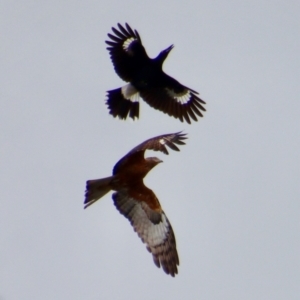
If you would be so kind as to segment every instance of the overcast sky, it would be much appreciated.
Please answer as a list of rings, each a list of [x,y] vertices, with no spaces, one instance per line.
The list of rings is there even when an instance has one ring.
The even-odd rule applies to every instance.
[[[176,299],[235,300],[270,299],[299,299],[300,289],[300,198],[300,124],[299,120],[300,108],[300,5],[299,1],[131,1],[102,0],[98,1],[5,1],[1,4],[0,27],[1,35],[0,146],[0,300],[17,300]],[[148,156],[157,156],[165,162],[151,171],[146,179],[146,185],[155,192],[175,231],[180,259],[179,274],[173,279],[153,264],[152,258],[125,218],[115,209],[110,195],[83,211],[85,180],[110,176],[115,163],[134,146],[151,137],[182,130],[190,137],[179,152],[170,151],[170,155],[147,152]],[[127,22],[138,31],[149,56],[153,57],[171,44],[175,45],[164,65],[164,70],[185,85],[199,92],[207,103],[205,117],[190,126],[151,108],[142,100],[139,121],[121,121],[109,115],[105,103],[106,91],[126,84],[115,74],[104,42],[109,31],[119,22]]]

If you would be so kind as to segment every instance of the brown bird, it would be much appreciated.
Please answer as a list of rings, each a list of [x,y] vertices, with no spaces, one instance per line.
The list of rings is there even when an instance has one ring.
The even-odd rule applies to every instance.
[[[191,119],[197,122],[197,117],[203,116],[201,111],[206,111],[202,104],[206,103],[198,97],[198,92],[185,86],[170,76],[163,72],[162,67],[164,61],[174,46],[172,45],[160,52],[156,58],[149,58],[143,45],[138,32],[134,30],[126,23],[125,27],[118,23],[118,29],[112,28],[113,34],[108,34],[110,40],[105,43],[109,45],[108,50],[116,72],[123,80],[129,83],[121,88],[114,89],[107,92],[107,103],[110,114],[121,119],[126,119],[128,114],[132,119],[139,118],[139,103],[138,101],[140,97],[152,107],[178,119],[183,122],[191,123]]]
[[[127,154],[117,162],[113,169],[113,175],[102,179],[88,180],[86,184],[86,188],[84,206],[85,209],[112,190],[117,191],[111,196],[118,211],[128,219],[142,241],[146,244],[148,251],[152,254],[155,265],[158,267],[162,266],[164,272],[174,277],[178,272],[177,268],[179,261],[174,233],[171,225],[167,217],[163,211],[157,198],[153,191],[144,185],[143,179],[151,169],[163,161],[155,157],[144,157],[145,150],[149,150],[160,151],[168,155],[167,146],[173,150],[180,151],[176,145],[185,145],[183,141],[187,138],[185,134],[177,133],[161,135],[147,140],[134,148]]]

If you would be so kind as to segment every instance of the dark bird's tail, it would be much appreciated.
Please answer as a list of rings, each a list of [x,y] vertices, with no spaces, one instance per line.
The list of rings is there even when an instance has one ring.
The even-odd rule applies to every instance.
[[[133,119],[137,118],[138,120],[139,116],[139,102],[130,100],[125,98],[122,92],[122,88],[118,88],[118,89],[108,91],[107,94],[108,99],[107,97],[106,103],[108,107],[109,111],[109,113],[115,117],[119,117],[121,119],[126,119],[128,115]]]
[[[86,208],[98,200],[106,194],[111,190],[111,182],[114,177],[115,176],[111,176],[109,177],[100,179],[90,180],[87,181],[86,184],[85,198],[84,205],[84,209]]]

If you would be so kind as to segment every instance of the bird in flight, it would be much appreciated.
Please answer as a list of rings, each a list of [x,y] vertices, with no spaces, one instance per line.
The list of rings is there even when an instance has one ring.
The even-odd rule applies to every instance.
[[[144,185],[143,179],[151,169],[163,161],[155,157],[144,157],[145,150],[149,150],[160,151],[168,155],[167,146],[173,150],[179,151],[178,145],[185,145],[186,134],[179,132],[177,133],[161,135],[147,140],[134,148],[127,154],[117,162],[113,169],[112,176],[100,179],[90,180],[86,181],[86,187],[84,204],[84,208],[88,207],[106,194],[111,190],[115,191],[112,196],[115,205],[119,212],[128,219],[136,232],[146,246],[148,251],[152,254],[155,265],[158,267],[162,266],[164,272],[174,277],[178,272],[179,259],[176,247],[175,236],[172,227],[159,202],[153,191]]]
[[[152,107],[180,120],[181,122],[185,121],[190,124],[192,119],[197,122],[197,117],[203,117],[202,111],[206,111],[202,104],[206,104],[198,95],[199,93],[183,85],[173,78],[163,72],[162,67],[164,61],[174,46],[172,45],[160,52],[156,58],[149,58],[145,50],[138,32],[134,30],[126,23],[125,27],[118,23],[118,29],[112,27],[113,34],[108,34],[110,40],[106,42],[109,53],[116,72],[123,80],[129,83],[123,87],[108,91],[106,103],[108,107],[110,114],[121,119],[126,119],[128,115],[133,119],[139,118],[139,99],[140,97]]]

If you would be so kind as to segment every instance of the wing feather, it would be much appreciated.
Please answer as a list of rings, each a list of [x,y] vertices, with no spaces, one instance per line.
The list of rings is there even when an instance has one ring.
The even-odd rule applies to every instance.
[[[149,252],[152,254],[154,263],[159,268],[161,265],[164,271],[174,277],[178,272],[177,266],[179,265],[179,259],[176,247],[176,242],[174,233],[170,223],[164,212],[162,210],[160,213],[152,211],[152,213],[160,214],[160,222],[153,222],[149,217],[150,213],[146,210],[152,210],[143,202],[139,202],[138,200],[128,196],[125,192],[117,192],[112,195],[113,200],[116,207],[122,215],[124,215],[130,222],[136,232],[146,246]]]
[[[179,151],[179,148],[175,145],[185,145],[184,140],[187,139],[187,134],[185,134],[181,132],[176,132],[178,133],[167,134],[161,135],[147,140],[142,143],[131,150],[127,155],[130,155],[140,151],[151,150],[163,152],[163,153],[168,154],[167,146],[173,150],[178,151]]]
[[[111,47],[107,47],[116,72],[123,80],[128,82],[132,80],[136,72],[140,67],[142,63],[149,60],[149,59],[144,48],[140,37],[137,31],[133,31],[131,27],[126,23],[126,29],[119,23],[117,28],[112,27],[113,34],[108,33],[109,40],[104,42]]]
[[[198,121],[196,115],[202,118],[203,114],[199,110],[206,111],[202,104],[206,103],[196,95],[193,91],[183,86],[179,93],[174,89],[170,87],[161,87],[148,89],[140,91],[140,95],[143,99],[146,102],[152,107],[165,113],[176,118],[179,118],[181,122],[184,120],[190,124],[190,116],[194,121]]]
[[[180,132],[176,132],[178,133],[166,134],[162,135],[151,138],[145,141],[134,148],[130,151],[116,163],[113,169],[113,175],[117,174],[120,170],[126,166],[130,165],[133,161],[137,161],[144,160],[144,152],[147,150],[151,150],[163,152],[165,154],[169,154],[168,150],[166,146],[175,151],[181,151],[176,145],[185,145],[184,139],[187,139],[187,134]]]

